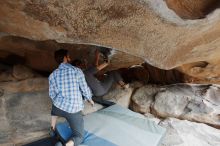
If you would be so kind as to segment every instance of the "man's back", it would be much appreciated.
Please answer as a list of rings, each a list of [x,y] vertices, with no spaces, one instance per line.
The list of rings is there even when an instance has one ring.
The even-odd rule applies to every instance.
[[[54,105],[59,108],[65,111],[70,113],[74,113],[82,110],[83,108],[83,104],[82,95],[88,99],[90,99],[92,95],[90,90],[86,83],[84,78],[84,74],[82,72],[79,68],[74,67],[67,63],[61,63],[59,67],[50,75],[49,80],[50,87],[49,88],[49,93]]]
[[[76,146],[80,144],[83,140],[84,131],[84,127],[83,116],[81,110],[83,110],[83,103],[82,96],[87,100],[93,105],[94,105],[94,103],[91,98],[92,96],[90,89],[87,84],[83,73],[79,68],[76,68],[69,64],[71,61],[70,55],[69,55],[67,50],[63,49],[58,49],[54,54],[55,59],[58,64],[60,64],[58,68],[50,75],[49,80],[49,95],[52,100],[53,104],[52,105],[51,116],[52,114],[51,121],[51,129],[55,131],[56,120],[57,116],[65,118],[69,124],[73,132],[74,130],[74,135],[64,144],[67,146],[71,146],[75,145]]]

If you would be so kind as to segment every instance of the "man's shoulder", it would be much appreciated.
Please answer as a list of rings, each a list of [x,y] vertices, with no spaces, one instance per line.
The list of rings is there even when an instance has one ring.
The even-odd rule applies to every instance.
[[[79,74],[83,74],[83,72],[80,68],[76,67],[75,68],[77,73]]]
[[[54,75],[58,70],[59,69],[56,69],[49,75],[48,79],[49,77],[49,79],[53,77]]]

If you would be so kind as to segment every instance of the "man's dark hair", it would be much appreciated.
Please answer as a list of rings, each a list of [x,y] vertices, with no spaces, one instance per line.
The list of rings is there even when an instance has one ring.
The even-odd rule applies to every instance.
[[[55,51],[54,55],[55,59],[58,64],[62,63],[65,56],[67,56],[68,52],[68,51],[64,49],[60,49],[56,51]]]
[[[76,59],[72,61],[71,65],[78,67],[82,64],[82,61],[78,59]]]

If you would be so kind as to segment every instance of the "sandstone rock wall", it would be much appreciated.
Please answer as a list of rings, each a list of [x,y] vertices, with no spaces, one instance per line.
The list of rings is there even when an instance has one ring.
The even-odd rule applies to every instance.
[[[180,0],[182,1],[176,0],[166,0],[166,2],[169,8],[173,9],[181,18],[188,19],[199,19],[207,17],[205,16],[207,15],[220,6],[220,4],[218,0],[207,0],[209,1],[203,0]]]
[[[123,0],[119,1],[115,0],[98,0],[90,1],[86,0],[74,1],[63,1],[55,0],[49,1],[19,0],[17,1],[9,0],[7,1],[0,1],[1,8],[0,11],[0,31],[3,32],[1,36],[12,35],[23,37],[35,40],[55,40],[64,43],[72,43],[91,44],[104,46],[118,50],[144,59],[151,65],[164,69],[169,69],[196,62],[203,61],[207,61],[212,68],[218,68],[220,51],[219,47],[220,33],[219,20],[220,10],[213,8],[207,16],[199,20],[185,20],[176,15],[180,12],[185,14],[184,6],[189,7],[186,14],[190,15],[194,14],[193,8],[195,6],[199,19],[200,17],[200,11],[214,5],[214,0],[207,2],[201,0],[193,1],[191,6],[188,1],[181,1],[181,4],[176,1],[146,0]],[[205,72],[214,71],[215,76],[211,75],[209,77],[210,80],[214,80],[219,77],[218,69],[205,68]],[[188,74],[190,74],[190,70],[183,70]],[[205,78],[205,73],[201,77]],[[170,7],[177,11],[167,8]]]
[[[196,143],[200,144],[208,143],[212,146],[219,143],[218,138],[214,138],[218,135],[219,130],[213,128],[206,125],[189,122],[190,121],[195,121],[201,123],[205,123],[217,128],[220,128],[219,118],[220,110],[219,106],[220,104],[219,96],[220,92],[220,87],[217,85],[176,84],[167,86],[151,85],[144,85],[138,81],[134,83],[131,83],[129,89],[122,89],[118,87],[112,89],[108,94],[103,97],[103,99],[111,101],[124,107],[143,114],[157,123],[163,126],[168,130],[164,140],[162,143],[165,146],[182,143],[183,146],[190,146]],[[4,82],[0,82],[0,132],[0,145],[5,145],[22,144],[47,136],[50,123],[50,114],[51,102],[48,96],[48,78],[37,77],[21,80]],[[83,112],[85,115],[103,108],[105,107],[96,103],[94,108],[89,104],[85,102],[85,108]],[[187,143],[189,139],[185,136],[186,132],[182,127],[189,129],[190,126],[197,127],[202,127],[203,131],[192,130],[190,139],[196,140],[197,141]],[[166,118],[170,117],[189,120],[189,121],[184,121],[175,119],[162,121],[154,116]],[[210,138],[201,138],[207,136]]]

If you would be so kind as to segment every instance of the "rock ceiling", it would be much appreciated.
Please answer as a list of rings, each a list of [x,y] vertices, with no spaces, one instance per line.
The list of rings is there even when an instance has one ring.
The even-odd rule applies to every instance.
[[[3,45],[4,41],[19,37],[25,38],[31,41],[41,41],[41,42],[53,40],[53,42],[72,44],[85,44],[103,46],[116,49],[116,54],[119,52],[135,56],[129,60],[129,56],[119,57],[124,55],[119,54],[115,66],[121,62],[122,66],[129,62],[134,64],[143,60],[154,66],[163,69],[168,69],[177,68],[184,73],[201,78],[206,78],[211,81],[214,80],[220,80],[219,58],[220,54],[220,15],[219,2],[216,0],[164,0],[94,0],[80,0],[76,1],[70,0],[61,1],[57,0],[6,0],[0,0],[0,39],[1,43],[0,50],[4,50],[4,54],[13,50],[10,45],[8,47]],[[19,48],[20,44],[12,41],[14,48]],[[51,50],[37,45],[41,50],[51,52]]]

